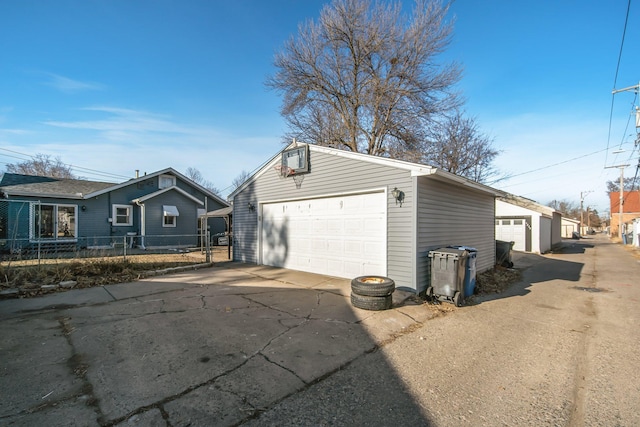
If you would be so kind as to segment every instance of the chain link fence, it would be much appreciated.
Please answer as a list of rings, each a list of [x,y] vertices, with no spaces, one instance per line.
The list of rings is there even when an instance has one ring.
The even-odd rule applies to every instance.
[[[36,261],[55,259],[121,257],[125,258],[132,255],[150,254],[201,253],[207,261],[228,261],[231,253],[226,246],[216,245],[223,241],[215,235],[213,239],[207,234],[161,235],[142,235],[133,232],[117,235],[76,236],[75,216],[58,212],[56,221],[44,221],[52,213],[41,210],[37,202],[0,200],[0,263],[31,260]],[[55,227],[49,227],[47,223],[54,223]],[[227,244],[232,239],[226,239]]]

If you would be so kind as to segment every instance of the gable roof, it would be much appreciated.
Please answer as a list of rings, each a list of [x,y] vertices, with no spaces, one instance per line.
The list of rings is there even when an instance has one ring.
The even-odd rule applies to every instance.
[[[58,198],[83,199],[86,194],[106,189],[113,186],[113,183],[100,182],[75,179],[66,179],[27,175],[7,173],[5,173],[0,182],[0,190],[7,195],[16,196],[51,197]]]
[[[0,191],[6,195],[17,196],[46,197],[72,199],[87,199],[119,189],[160,175],[169,174],[181,179],[224,206],[229,206],[229,203],[212,192],[171,168],[167,168],[162,170],[117,184],[112,183],[72,179],[66,179],[46,177],[5,173],[0,181]]]
[[[93,197],[137,183],[161,175],[173,175],[187,182],[211,198],[217,201],[225,206],[229,206],[229,203],[224,200],[211,191],[203,187],[174,169],[169,167],[150,174],[146,174],[137,178],[131,179],[122,183],[114,185],[111,188],[99,190],[91,194],[87,194],[87,198]]]
[[[204,205],[204,202],[191,195],[185,191],[181,189],[176,186],[172,186],[153,192],[141,197],[137,198],[131,201],[134,202],[143,203],[148,200],[156,197],[166,192],[171,191],[175,191],[179,193],[193,201],[200,204],[200,205]]]
[[[551,207],[543,205],[533,200],[524,197],[518,196],[511,194],[506,194],[498,199],[501,201],[507,203],[537,212],[549,216],[553,216],[553,214],[560,214],[560,212]]]
[[[377,156],[310,144],[306,144],[297,142],[293,142],[275,155],[270,159],[254,174],[241,185],[232,192],[228,197],[230,199],[245,188],[252,182],[278,164],[279,164],[282,152],[288,149],[306,145],[308,145],[310,152],[321,152],[329,155],[378,164],[405,170],[411,173],[412,176],[430,176],[434,178],[470,188],[497,196],[504,195],[504,192],[432,166]]]

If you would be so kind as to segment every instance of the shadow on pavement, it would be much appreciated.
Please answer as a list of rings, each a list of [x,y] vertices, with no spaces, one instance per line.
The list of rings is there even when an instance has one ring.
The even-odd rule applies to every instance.
[[[254,277],[235,282],[230,275],[216,283],[216,274],[225,270],[212,270],[210,276],[188,284],[183,289],[144,294],[134,288],[162,288],[165,283],[178,280],[175,276],[120,285],[110,294],[130,290],[132,296],[113,301],[69,307],[43,304],[44,309],[3,318],[1,326],[4,331],[0,355],[4,365],[0,373],[0,390],[4,398],[0,404],[0,424],[33,425],[51,425],[51,420],[62,420],[60,425],[98,425],[102,426],[147,425],[198,426],[222,425],[429,425],[430,421],[393,368],[378,349],[379,343],[366,328],[375,327],[374,314],[353,308],[344,293],[285,284]]]
[[[479,304],[486,301],[490,301],[499,299],[526,295],[530,292],[530,288],[536,284],[554,280],[562,280],[576,282],[580,280],[584,266],[584,263],[563,259],[555,258],[558,256],[578,254],[584,253],[586,249],[594,247],[592,244],[580,242],[573,242],[570,244],[566,244],[552,253],[547,255],[541,255],[523,252],[513,252],[512,256],[514,264],[513,268],[519,270],[522,275],[521,280],[509,286],[503,292],[492,294],[483,294],[475,295],[473,299],[473,304]],[[529,269],[533,266],[537,266],[539,268]]]

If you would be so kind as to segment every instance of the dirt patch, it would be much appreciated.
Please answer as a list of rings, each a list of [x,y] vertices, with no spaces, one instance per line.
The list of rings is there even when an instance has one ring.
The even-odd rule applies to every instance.
[[[521,272],[516,269],[511,269],[496,267],[495,269],[487,271],[478,275],[476,279],[476,289],[475,293],[482,294],[501,293],[515,283],[521,279]]]
[[[72,289],[85,288],[134,281],[168,269],[191,266],[195,268],[207,265],[205,255],[198,252],[186,253],[130,255],[126,257],[113,257],[41,260],[39,265],[31,261],[16,261],[0,264],[0,298],[27,298],[54,292],[61,292]],[[222,260],[222,254],[214,254],[213,260]],[[223,261],[228,261],[225,252]]]

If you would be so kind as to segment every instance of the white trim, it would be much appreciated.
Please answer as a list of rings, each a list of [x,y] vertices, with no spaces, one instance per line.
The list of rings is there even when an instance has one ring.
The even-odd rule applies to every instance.
[[[112,220],[111,225],[121,227],[128,227],[133,226],[133,205],[117,204],[112,204]],[[117,209],[121,209],[123,208],[128,209],[128,219],[127,223],[117,223]]]
[[[173,216],[175,217],[179,216],[179,212],[176,206],[174,205],[163,205],[163,216]]]
[[[176,186],[172,186],[146,195],[135,199],[131,201],[134,203],[143,203],[166,192],[171,191],[176,191],[182,195],[199,204],[204,206],[204,202],[198,199],[194,196],[188,193],[184,190]]]
[[[159,189],[163,189],[172,187],[176,186],[177,180],[176,176],[175,175],[165,174],[160,174],[158,177],[158,187]],[[163,180],[168,180],[170,181],[170,185],[163,185]]]
[[[334,193],[328,193],[321,195],[316,195],[304,197],[297,197],[285,199],[273,199],[258,202],[256,220],[257,224],[256,228],[257,232],[257,244],[255,250],[255,257],[258,265],[263,265],[262,248],[263,222],[263,205],[308,200],[345,197],[379,193],[384,193],[385,197],[385,221],[383,234],[385,251],[384,266],[384,275],[388,274],[388,222],[389,218],[388,187],[377,187],[371,189],[355,191]]]
[[[172,174],[191,186],[197,189],[207,196],[217,201],[225,206],[230,206],[230,204],[219,196],[198,184],[172,168],[167,168],[165,169],[141,176],[139,178],[131,179],[125,182],[108,187],[104,189],[95,191],[84,195],[83,199],[90,199],[97,196],[111,192],[118,189],[142,182],[162,174]],[[50,198],[50,195],[46,196]]]
[[[177,225],[177,216],[169,215],[163,215],[162,223],[162,227],[165,228],[175,228]],[[166,221],[171,218],[172,222],[168,224],[167,223]]]
[[[261,201],[260,200],[259,205],[263,204],[276,203],[295,201],[302,200],[320,199],[332,197],[352,196],[354,195],[376,193],[382,192],[387,193],[388,191],[388,187],[375,187],[375,188],[360,190],[350,191],[335,193],[325,193],[317,195],[312,195],[296,197],[289,198],[283,199],[272,199]]]
[[[440,178],[449,181],[453,181],[477,191],[488,193],[497,196],[507,194],[501,191],[485,185],[431,166],[394,159],[320,146],[313,144],[306,144],[309,148],[309,157],[308,161],[312,164],[312,152],[319,152],[335,156],[358,160],[370,163],[392,167],[403,170],[410,171],[412,176],[417,176],[436,175]],[[291,148],[300,147],[304,143],[292,143],[274,156],[260,167],[257,172],[231,193],[227,198],[232,199],[258,178],[265,173],[281,162],[281,156],[283,152]],[[309,173],[312,173],[312,165]]]

